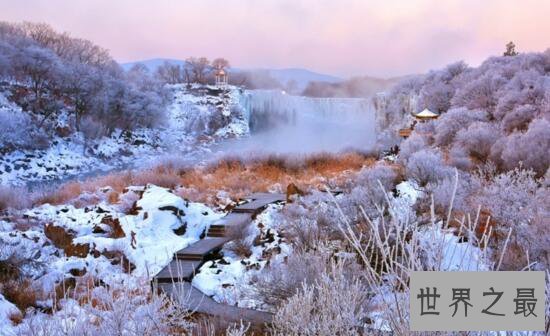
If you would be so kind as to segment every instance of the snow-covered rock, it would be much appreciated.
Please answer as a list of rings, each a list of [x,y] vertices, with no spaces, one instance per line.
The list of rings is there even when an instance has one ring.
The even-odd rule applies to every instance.
[[[55,206],[47,204],[25,211],[24,215],[33,222],[48,223],[48,225],[23,232],[15,230],[0,232],[0,242],[9,248],[4,250],[6,255],[13,251],[40,262],[43,267],[29,272],[30,276],[42,283],[45,290],[51,290],[56,282],[79,273],[90,275],[107,283],[118,283],[126,281],[130,285],[140,278],[150,278],[170,262],[175,252],[199,240],[210,224],[219,219],[222,215],[202,204],[187,202],[167,189],[148,184],[143,190],[142,197],[137,202],[131,214],[120,213],[117,206],[102,202],[94,207],[78,208],[71,205],[63,205]],[[76,246],[87,246],[83,254],[67,254],[67,243]],[[48,227],[55,227],[57,236],[61,233],[69,242],[56,242],[57,237],[48,238]]]

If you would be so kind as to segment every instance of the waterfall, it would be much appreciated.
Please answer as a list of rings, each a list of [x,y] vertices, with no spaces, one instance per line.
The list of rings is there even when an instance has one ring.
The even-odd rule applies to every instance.
[[[369,98],[315,98],[289,95],[277,90],[254,90],[245,92],[241,97],[241,105],[244,109],[244,114],[248,121],[252,139],[263,149],[285,152],[337,151],[352,147],[362,149],[367,149],[373,145],[376,139],[376,109],[373,100]]]

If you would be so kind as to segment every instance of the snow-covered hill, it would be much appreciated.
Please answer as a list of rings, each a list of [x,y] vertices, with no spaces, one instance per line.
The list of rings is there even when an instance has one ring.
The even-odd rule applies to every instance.
[[[220,139],[239,136],[248,133],[248,124],[244,116],[244,111],[240,104],[240,89],[231,86],[226,92],[210,86],[194,86],[188,89],[181,84],[168,87],[172,95],[166,119],[162,121],[163,126],[158,128],[142,128],[132,131],[117,130],[107,137],[87,141],[79,132],[64,138],[56,135],[48,149],[16,150],[3,154],[0,158],[0,184],[21,185],[31,181],[41,181],[62,180],[72,176],[91,174],[125,168],[143,167],[168,153],[191,157],[197,152],[204,150],[207,145]],[[4,99],[0,101],[0,109],[21,113],[20,108]]]

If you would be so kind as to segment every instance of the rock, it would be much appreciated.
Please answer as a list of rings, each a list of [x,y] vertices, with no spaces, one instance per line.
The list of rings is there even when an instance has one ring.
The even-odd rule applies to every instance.
[[[57,128],[56,126],[55,132],[61,137],[68,137],[71,133],[71,131],[70,127],[66,126],[64,127],[58,126]]]
[[[72,232],[68,232],[63,228],[49,224],[45,226],[44,233],[48,239],[52,242],[54,246],[60,249],[64,250],[65,254],[69,257],[71,256],[84,257],[88,254],[90,249],[88,244],[73,244],[74,235]]]
[[[80,269],[75,268],[70,270],[69,269],[69,273],[74,276],[84,276],[87,272],[86,268]]]
[[[103,255],[107,258],[111,260],[111,264],[114,265],[122,265],[123,268],[126,273],[129,273],[133,271],[136,267],[134,264],[130,262],[124,254],[120,251],[105,251],[101,254]]]
[[[187,223],[185,222],[177,229],[173,230],[174,233],[179,236],[183,236],[186,232],[187,227]]]
[[[109,215],[107,215],[102,218],[101,223],[106,225],[110,228],[109,237],[115,239],[127,237],[124,231],[121,226],[120,222],[118,218],[114,218]]]
[[[110,211],[105,210],[99,206],[98,206],[95,211],[100,214],[103,213],[107,213]]]
[[[185,212],[182,210],[174,206],[168,205],[169,206],[164,206],[159,208],[159,210],[164,211],[171,211],[174,215],[179,217],[184,216],[185,216]]]
[[[139,139],[135,139],[137,140],[134,140],[132,144],[136,146],[138,146],[146,144],[146,141]]]
[[[292,196],[295,195],[303,196],[304,194],[304,192],[297,187],[294,183],[290,183],[287,187],[286,194],[286,200],[288,203],[292,202]]]
[[[93,228],[92,233],[97,234],[105,234],[108,232],[105,230],[100,226],[99,225],[95,225]]]
[[[70,257],[70,256],[74,256],[82,258],[89,254],[89,249],[90,251],[89,245],[85,244],[70,244],[65,250],[65,254]]]
[[[230,263],[223,258],[219,260],[218,263],[222,265],[229,265]]]

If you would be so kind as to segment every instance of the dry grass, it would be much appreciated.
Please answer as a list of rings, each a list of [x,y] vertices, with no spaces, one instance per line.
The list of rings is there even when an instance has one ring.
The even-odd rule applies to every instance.
[[[44,194],[35,202],[39,204],[48,203],[55,205],[67,203],[85,192],[92,193],[103,187],[109,186],[113,189],[108,195],[108,202],[115,203],[119,201],[119,197],[127,186],[153,184],[163,187],[174,189],[179,186],[185,187],[177,191],[178,195],[193,201],[208,203],[215,203],[213,197],[221,190],[227,191],[232,199],[237,199],[243,197],[252,192],[266,192],[274,189],[284,193],[287,185],[293,183],[301,189],[306,190],[317,187],[329,181],[337,185],[345,180],[350,174],[375,163],[375,158],[359,153],[352,152],[340,154],[330,154],[324,153],[301,157],[293,157],[274,155],[249,159],[229,157],[220,160],[205,167],[196,167],[184,169],[169,163],[147,170],[136,172],[119,172],[81,182],[70,182]],[[83,202],[78,202],[77,206],[84,206]]]
[[[84,257],[88,254],[90,249],[88,244],[74,244],[73,240],[75,237],[73,233],[67,232],[64,228],[50,224],[49,224],[44,227],[44,233],[47,238],[52,242],[54,246],[60,249],[64,250],[65,254],[69,257],[71,256]]]
[[[375,159],[356,153],[337,154],[322,154],[301,158],[287,158],[279,156],[272,156],[248,161],[231,159],[222,160],[205,168],[188,170],[181,177],[181,183],[189,190],[199,191],[194,193],[188,192],[181,195],[189,198],[193,197],[195,201],[209,202],[209,196],[214,195],[220,190],[227,191],[233,199],[241,198],[252,192],[265,192],[274,189],[284,193],[287,185],[293,183],[303,190],[316,188],[330,180],[335,184],[343,183],[349,173],[357,171],[366,166],[373,165]]]
[[[61,204],[66,203],[70,200],[74,199],[80,195],[84,191],[81,184],[78,182],[69,182],[56,189],[52,191],[45,192],[37,198],[37,203],[42,204],[48,203],[51,204]]]
[[[40,297],[40,292],[33,286],[32,281],[28,279],[22,280],[11,280],[6,282],[2,284],[1,288],[1,292],[4,297],[10,302],[14,304],[18,307],[21,312],[25,312],[27,308],[36,306],[36,302]]]

